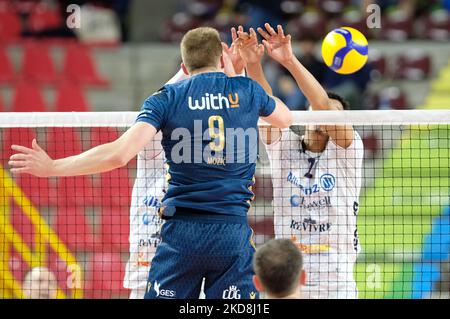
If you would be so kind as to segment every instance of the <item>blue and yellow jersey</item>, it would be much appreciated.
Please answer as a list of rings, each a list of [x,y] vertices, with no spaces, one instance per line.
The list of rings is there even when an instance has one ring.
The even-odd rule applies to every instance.
[[[167,207],[173,206],[204,210],[212,213],[245,216],[254,196],[251,190],[253,184],[258,148],[258,130],[257,123],[260,116],[268,116],[275,110],[275,102],[257,82],[244,77],[229,77],[222,73],[202,73],[180,82],[165,86],[158,92],[146,99],[136,122],[147,122],[163,133],[162,143],[166,158],[168,188],[162,204]]]

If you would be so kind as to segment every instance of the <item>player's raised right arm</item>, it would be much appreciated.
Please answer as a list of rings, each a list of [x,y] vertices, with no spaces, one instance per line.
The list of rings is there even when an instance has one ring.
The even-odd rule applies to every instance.
[[[124,166],[148,143],[152,140],[157,131],[153,126],[146,123],[139,122],[134,125],[115,141],[100,145],[82,153],[77,155],[55,160],[49,157],[47,153],[33,140],[31,149],[29,148],[17,145],[12,145],[12,149],[18,152],[10,157],[9,165],[12,167],[11,172],[16,173],[26,173],[41,177],[60,176],[72,176],[94,174],[109,171]]]

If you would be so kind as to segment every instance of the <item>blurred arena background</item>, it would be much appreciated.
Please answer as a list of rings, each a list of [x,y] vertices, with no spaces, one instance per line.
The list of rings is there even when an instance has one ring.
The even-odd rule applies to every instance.
[[[425,1],[279,0],[175,0],[153,1],[138,0],[94,1],[26,1],[0,0],[0,112],[137,111],[145,98],[162,86],[180,66],[179,41],[187,30],[200,26],[212,26],[220,31],[224,40],[230,41],[230,26],[260,26],[265,22],[284,25],[295,41],[296,53],[302,62],[325,87],[347,97],[354,109],[368,110],[401,109],[450,109],[450,0]],[[56,179],[18,178],[14,197],[29,199],[35,210],[25,216],[21,207],[31,204],[25,200],[13,201],[0,192],[0,218],[5,220],[0,228],[0,298],[20,298],[19,290],[27,272],[36,266],[46,266],[54,273],[61,289],[59,297],[127,298],[129,293],[122,285],[124,266],[128,256],[129,198],[135,169],[133,165],[95,178],[74,178],[64,183]],[[362,250],[355,274],[362,298],[395,298],[450,297],[450,207],[433,208],[425,214],[413,213],[405,216],[401,206],[388,204],[380,215],[374,204],[361,207],[358,219]],[[369,64],[353,75],[339,75],[326,68],[320,56],[320,42],[328,32],[338,26],[351,26],[363,32],[369,40]],[[402,148],[377,130],[364,133],[366,177],[362,197],[375,196],[381,191],[374,167],[388,166]],[[269,211],[272,191],[267,158],[262,156],[258,167],[255,190],[257,201],[251,217],[258,244],[273,236],[273,221]],[[264,69],[275,93],[293,110],[305,110],[306,100],[291,77],[276,64],[268,60]],[[6,160],[11,153],[11,143],[29,143],[30,131],[1,130],[1,190],[11,186]],[[449,133],[446,129],[447,144],[437,146],[448,159],[431,163],[427,169],[434,171],[436,177],[427,190],[431,194],[438,193],[443,184],[449,187],[448,142]],[[76,152],[87,146],[72,133],[55,131],[47,134],[55,146],[54,155],[61,151],[57,145],[65,144],[65,150]],[[368,29],[366,7],[374,2],[382,7],[381,28]],[[70,4],[81,5],[81,28],[67,29],[66,20],[71,13],[66,10]],[[48,227],[54,230],[56,251],[36,245],[37,239]],[[84,284],[81,289],[70,289],[70,264],[79,264]],[[94,129],[90,134],[92,145],[114,138],[120,132]],[[417,155],[413,152],[409,157],[401,157],[400,166],[410,170]],[[103,182],[116,188],[116,193],[96,194]],[[416,188],[412,196],[423,196],[423,189]],[[56,214],[65,209],[68,214]]]

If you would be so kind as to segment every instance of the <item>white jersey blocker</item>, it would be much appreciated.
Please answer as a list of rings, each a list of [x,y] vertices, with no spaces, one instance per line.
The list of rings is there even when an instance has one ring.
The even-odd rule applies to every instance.
[[[356,131],[351,145],[346,149],[337,145],[330,139],[323,153],[315,153],[304,150],[301,137],[288,129],[282,131],[281,138],[270,145],[266,145],[271,167],[274,201],[273,200],[275,234],[276,238],[291,238],[302,251],[307,284],[302,287],[304,298],[357,298],[357,289],[353,274],[353,270],[360,247],[357,231],[357,214],[362,176],[363,144],[359,135]]]
[[[160,242],[160,229],[163,222],[158,215],[158,209],[164,195],[165,185],[164,155],[162,150],[160,134],[158,134],[153,141],[137,154],[137,175],[132,192],[130,212],[130,233],[129,237],[130,251],[130,255],[126,267],[124,282],[124,287],[129,289],[145,291],[152,258],[156,251],[157,246]]]

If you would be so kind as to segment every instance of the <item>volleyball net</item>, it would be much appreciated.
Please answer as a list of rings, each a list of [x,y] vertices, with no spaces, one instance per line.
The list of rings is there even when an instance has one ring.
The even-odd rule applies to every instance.
[[[254,239],[257,246],[276,236],[293,239],[303,253],[309,286],[304,289],[314,294],[314,286],[329,289],[327,296],[340,297],[356,282],[359,298],[450,298],[450,111],[409,110],[405,111],[351,111],[295,112],[295,125],[284,131],[268,131],[266,124],[261,122],[254,184],[249,187],[254,194],[248,217],[255,234]],[[135,122],[137,112],[98,113],[79,113],[0,113],[0,298],[128,298],[130,290],[145,287],[152,255],[160,241],[161,221],[156,213],[167,186],[163,153],[159,141],[152,143],[125,167],[110,172],[89,176],[40,178],[28,175],[11,174],[8,164],[12,144],[30,147],[33,139],[53,158],[62,158],[114,140]],[[338,131],[351,128],[356,132],[350,142],[343,138],[340,142],[323,139],[323,131],[343,137]],[[218,168],[227,163],[214,156],[208,162]],[[209,137],[215,138],[221,127],[215,125]]]

